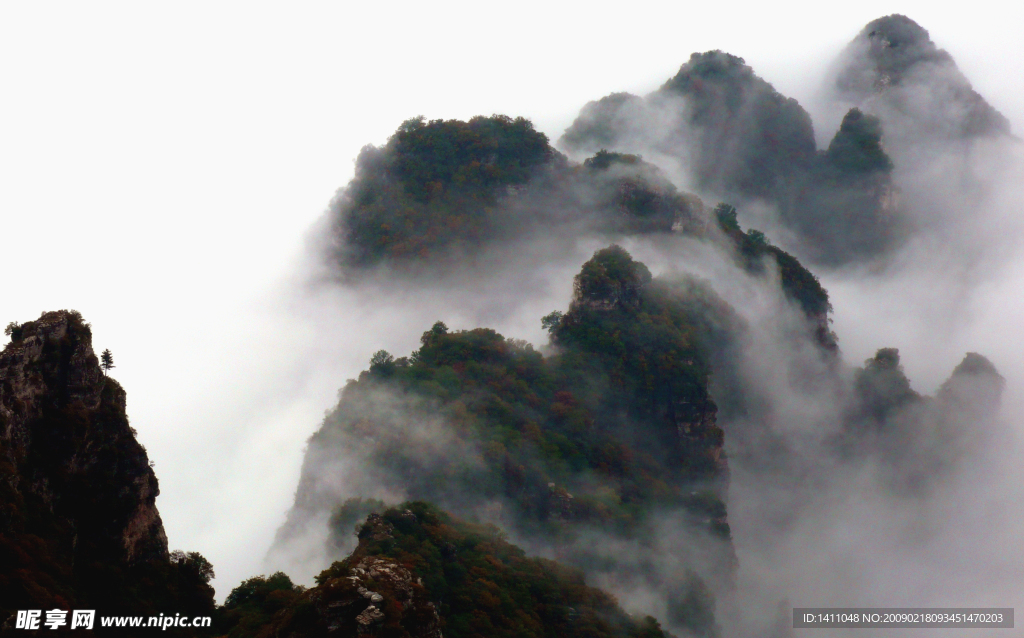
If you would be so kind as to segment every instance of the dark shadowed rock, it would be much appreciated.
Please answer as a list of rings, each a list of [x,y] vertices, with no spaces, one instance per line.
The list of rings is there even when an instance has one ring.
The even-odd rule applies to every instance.
[[[144,448],[138,443],[126,415],[126,393],[116,381],[104,374],[92,349],[91,330],[76,311],[45,312],[38,320],[11,327],[12,340],[0,355],[0,624],[16,609],[97,608],[100,613],[153,614],[169,610],[210,614],[213,608],[210,565],[199,554],[169,553],[167,539],[155,502],[160,489]]]

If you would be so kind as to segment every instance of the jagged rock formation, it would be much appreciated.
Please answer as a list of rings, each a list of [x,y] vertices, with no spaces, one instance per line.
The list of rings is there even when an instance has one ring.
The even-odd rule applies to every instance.
[[[359,543],[351,555],[318,575],[317,586],[305,592],[252,636],[391,636],[398,638],[458,638],[478,636],[530,638],[535,636],[659,638],[666,635],[653,618],[637,620],[622,612],[612,597],[585,584],[581,573],[548,560],[527,557],[522,550],[506,542],[495,528],[466,523],[424,503],[410,503],[369,515],[358,528]]]
[[[619,92],[587,105],[559,141],[562,148],[575,153],[608,150],[674,158],[688,175],[702,196],[712,196],[743,205],[755,200],[775,206],[780,220],[794,232],[802,254],[820,264],[835,267],[884,257],[904,244],[917,228],[928,223],[930,210],[909,211],[899,188],[892,179],[895,163],[905,171],[951,171],[944,165],[922,168],[922,164],[949,161],[949,145],[1010,136],[1009,122],[973,89],[947,52],[936,47],[925,30],[905,16],[893,15],[870,22],[846,49],[835,82],[836,103],[846,114],[827,149],[817,151],[810,117],[796,101],[784,97],[739,58],[720,51],[695,53],[662,88],[643,98]],[[972,174],[966,153],[951,176]]]
[[[780,219],[798,234],[805,251],[817,261],[835,266],[887,252],[904,239],[903,219],[890,176],[892,164],[881,144],[882,131],[879,121],[853,109],[847,115],[827,151],[817,152],[810,116],[795,100],[782,96],[740,58],[720,51],[693,54],[680,71],[657,91],[644,98],[617,93],[586,106],[558,143],[575,153],[599,146],[626,152],[652,152],[677,159],[701,191],[736,202],[761,201],[776,205]]]
[[[212,589],[207,585],[209,565],[197,555],[169,554],[167,540],[155,502],[160,489],[144,448],[138,443],[125,413],[126,393],[116,381],[104,374],[92,349],[90,328],[75,311],[45,312],[38,320],[10,327],[11,341],[0,355],[0,566],[0,624],[16,609],[63,609],[95,607],[106,613],[159,613],[158,604],[180,604],[183,611],[212,612]]]
[[[904,243],[911,229],[908,220],[900,205],[899,192],[892,180],[893,163],[883,147],[883,130],[879,119],[853,108],[845,115],[838,131],[804,178],[804,185],[795,193],[792,204],[781,208],[782,217],[805,238],[807,252],[819,263],[838,265],[877,255],[885,254]]]
[[[630,152],[644,152],[649,149],[680,158],[687,164],[697,185],[703,190],[726,196],[735,195],[773,200],[781,199],[794,188],[793,180],[807,170],[815,156],[814,135],[810,117],[795,100],[782,96],[738,57],[717,50],[693,55],[659,90],[644,98],[623,94],[614,94],[587,105],[558,142],[566,150],[594,152],[600,148]]]
[[[707,376],[710,370],[710,345],[706,351],[688,345],[682,331],[699,322],[698,317],[729,316],[725,308],[705,312],[686,312],[674,304],[696,291],[681,294],[660,282],[655,286],[647,266],[636,261],[621,247],[613,246],[597,253],[583,267],[574,282],[574,295],[568,311],[552,329],[553,343],[579,352],[579,357],[592,357],[606,366],[631,371],[630,379],[622,382],[641,398],[643,418],[662,422],[663,428],[645,432],[648,441],[630,441],[636,447],[657,446],[675,456],[669,463],[685,469],[683,475],[692,480],[725,480],[728,471],[723,449],[724,435],[715,418],[717,409],[707,390]],[[634,321],[645,323],[658,315],[665,324],[658,326],[663,332],[655,345],[647,331],[624,327]],[[628,355],[609,344],[614,340],[620,340]],[[645,365],[648,355],[660,360],[652,366]],[[705,338],[721,339],[724,335],[709,335]],[[614,357],[622,357],[619,361],[608,361]]]
[[[456,513],[494,521],[527,546],[555,547],[562,560],[608,582],[611,591],[654,590],[660,618],[673,597],[701,601],[671,623],[681,627],[706,613],[703,580],[723,586],[731,580],[735,564],[724,500],[728,474],[723,435],[708,388],[711,360],[742,328],[739,321],[706,284],[687,278],[653,280],[645,267],[615,245],[599,252],[580,270],[569,311],[544,318],[558,352],[544,358],[527,344],[481,329],[451,333],[440,322],[422,336],[420,349],[407,358],[377,352],[369,369],[342,391],[339,404],[311,439],[293,509],[278,537],[279,552],[303,538],[307,527],[332,515],[331,526],[345,528],[366,502],[347,500],[411,498],[433,502]],[[653,545],[673,556],[672,565],[652,565],[644,559]],[[346,551],[343,532],[329,543],[331,551]],[[614,546],[630,546],[635,552],[609,551]]]
[[[660,89],[644,97],[618,92],[586,105],[558,143],[576,155],[614,151],[608,155],[647,154],[682,170],[702,195],[741,204],[774,205],[780,220],[794,232],[804,253],[819,263],[834,267],[885,256],[903,244],[914,230],[892,178],[891,146],[902,150],[918,144],[1009,135],[1009,122],[973,90],[948,54],[932,44],[926,31],[905,17],[896,15],[872,21],[847,48],[835,90],[846,115],[827,150],[817,150],[810,116],[798,102],[781,94],[740,58],[718,50],[694,54]],[[407,265],[474,253],[486,246],[502,246],[545,234],[631,234],[677,230],[700,235],[700,224],[665,224],[673,208],[680,209],[679,198],[650,182],[612,180],[613,188],[574,166],[525,120],[497,116],[464,122],[411,120],[403,124],[384,148],[366,147],[357,162],[356,177],[331,205],[329,241],[332,262],[346,273],[384,263]],[[915,154],[906,152],[900,160],[911,161]]]
[[[913,135],[951,140],[963,140],[980,137],[1010,135],[1009,121],[978,94],[947,52],[937,47],[931,40],[927,31],[906,16],[894,14],[871,21],[848,46],[843,56],[843,64],[835,80],[836,95],[842,100],[861,107],[880,116],[888,123],[912,130]]]

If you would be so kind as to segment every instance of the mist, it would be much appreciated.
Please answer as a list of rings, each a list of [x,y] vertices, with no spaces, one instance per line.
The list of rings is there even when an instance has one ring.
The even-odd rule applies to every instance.
[[[719,587],[719,612],[725,635],[786,635],[788,606],[839,606],[856,601],[865,606],[997,606],[1016,599],[1015,586],[1024,571],[1022,557],[1011,549],[1020,535],[1019,489],[1012,461],[1020,451],[1012,397],[1000,417],[980,403],[961,408],[945,404],[943,390],[963,381],[946,380],[965,352],[991,345],[998,370],[1013,370],[1019,358],[997,345],[1006,335],[979,341],[974,323],[1003,305],[977,306],[979,295],[991,302],[994,289],[1012,296],[1018,251],[1013,238],[1019,235],[1019,142],[1013,138],[964,140],[928,125],[932,103],[916,103],[908,115],[874,98],[860,105],[883,121],[886,148],[898,168],[892,179],[911,232],[907,241],[873,258],[819,270],[831,296],[846,367],[835,375],[800,324],[804,321],[773,286],[741,274],[724,255],[682,242],[632,238],[622,242],[657,274],[679,270],[703,277],[751,326],[732,385],[720,385],[716,399],[726,407],[738,386],[756,408],[722,415],[733,473],[728,502],[739,566],[736,587]],[[910,438],[884,437],[873,450],[852,460],[837,458],[831,448],[848,421],[853,368],[879,348],[897,346],[918,380],[916,391],[938,396],[888,419],[897,432],[907,420]],[[663,152],[666,135],[683,148],[698,135],[678,132],[680,99],[660,99],[634,108],[628,97],[614,124],[626,134],[601,142],[616,150],[638,152],[664,169],[684,188],[700,187],[692,172],[699,158]],[[671,614],[656,584],[695,565],[694,559],[666,560],[693,546],[708,548],[710,540],[688,539],[687,530],[669,525],[658,534],[669,544],[640,550],[599,535],[585,539],[595,557],[658,556],[664,577],[644,584],[618,574],[592,578],[636,613]],[[785,247],[813,261],[770,204],[740,198],[742,223],[764,228]],[[502,269],[528,281],[565,279],[584,250],[557,250],[562,266],[550,271],[533,260],[483,258],[475,264],[501,261]],[[460,307],[488,308],[492,286],[473,281],[440,278],[426,285],[436,294],[450,298],[449,286],[471,292]],[[367,491],[353,478],[326,489],[326,500],[336,503],[355,495],[400,500],[406,496]],[[817,113],[849,109],[825,89],[809,106]],[[534,553],[562,558],[566,555],[531,538],[513,538]],[[299,546],[319,548],[321,563],[344,555],[327,556],[324,538],[298,539]],[[316,456],[307,458],[307,475],[337,476],[337,471],[317,467]],[[516,294],[521,302],[540,291],[527,286]],[[528,242],[530,255],[543,257],[546,250]],[[352,476],[371,476],[375,467],[362,466]],[[959,514],[974,504],[984,513]],[[950,115],[939,110],[933,117],[941,122]],[[709,202],[717,193],[697,191]],[[1015,394],[1012,375],[1005,394]],[[325,526],[323,517],[308,527]]]
[[[161,14],[119,3],[52,14],[21,8],[5,22],[3,76],[13,98],[5,103],[3,217],[5,292],[0,301],[4,321],[34,319],[43,309],[76,308],[92,323],[97,347],[113,350],[132,420],[161,480],[160,508],[172,547],[200,551],[213,562],[219,600],[244,578],[278,567],[264,558],[292,503],[306,444],[347,379],[357,376],[377,349],[407,355],[436,319],[455,329],[487,327],[542,347],[548,341],[539,317],[569,304],[573,276],[603,241],[535,244],[530,252],[489,256],[477,270],[428,286],[381,277],[348,287],[325,281],[316,253],[316,228],[332,195],[352,177],[352,161],[365,143],[382,144],[400,122],[415,115],[451,118],[496,112],[527,116],[552,140],[558,140],[583,104],[617,90],[643,95],[658,88],[695,51],[721,49],[741,56],[783,94],[796,98],[811,113],[820,149],[837,128],[841,113],[822,86],[829,65],[867,21],[898,10],[919,22],[955,59],[976,90],[1008,118],[1016,135],[1024,129],[1024,98],[1012,82],[1024,69],[1011,29],[1022,17],[1001,6],[964,13],[930,6],[862,4],[834,16],[810,5],[742,7],[740,22],[711,8],[677,8],[669,20],[655,3],[616,18],[536,5],[446,25],[445,13],[470,11],[455,3],[439,14],[389,8],[312,8],[288,15],[242,6],[212,10],[189,4]],[[735,600],[719,599],[719,616],[738,608],[727,635],[755,635],[776,620],[777,606],[847,605],[1020,606],[1024,561],[1018,548],[1024,533],[1019,463],[1024,396],[1024,346],[1016,336],[1024,320],[1024,251],[1020,250],[1021,164],[1019,144],[981,145],[949,165],[915,164],[891,145],[898,183],[921,231],[883,263],[836,270],[811,267],[829,292],[844,365],[857,367],[882,347],[897,347],[914,390],[933,396],[967,351],[984,354],[1006,379],[1001,411],[990,426],[995,435],[926,498],[893,495],[875,458],[850,467],[814,467],[813,493],[795,491],[787,466],[776,482],[738,461],[748,452],[727,447],[733,462],[728,505],[739,566]],[[771,425],[811,461],[838,422],[833,399],[771,375],[781,367],[816,370],[816,355],[799,339],[784,339],[801,320],[771,286],[738,275],[728,262],[693,247],[624,241],[625,248],[657,274],[677,269],[704,277],[753,327],[739,375],[771,409]],[[763,229],[775,244],[791,249],[771,210],[736,202],[743,226]],[[551,24],[540,52],[524,52],[520,33]],[[622,590],[620,599],[631,612],[650,608],[643,591]],[[692,188],[685,164],[660,166],[683,191]],[[323,565],[312,564],[291,576],[304,582]],[[491,56],[466,55],[466,49],[493,51]]]

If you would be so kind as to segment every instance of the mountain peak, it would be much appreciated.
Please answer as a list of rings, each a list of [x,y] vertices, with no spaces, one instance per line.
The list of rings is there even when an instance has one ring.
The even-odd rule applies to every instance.
[[[873,84],[874,90],[880,91],[889,86],[902,84],[906,76],[923,65],[955,66],[951,56],[945,51],[938,48],[931,40],[928,31],[909,18],[899,14],[893,14],[874,20],[864,27],[852,43],[864,48],[867,57],[877,74]],[[840,82],[856,83],[852,77],[840,78]]]
[[[627,251],[617,244],[595,252],[592,259],[585,263],[574,282],[574,303],[602,309],[611,309],[619,306],[634,307],[639,304],[641,288],[652,280],[651,273],[643,263],[635,261]]]
[[[867,24],[860,34],[867,37],[882,47],[895,49],[900,47],[919,46],[935,49],[928,32],[913,20],[903,14],[892,14],[874,20]]]
[[[126,414],[126,393],[118,382],[104,373],[92,346],[92,330],[79,313],[70,309],[44,313],[35,321],[8,324],[9,343],[0,354],[0,554],[13,560],[9,578],[0,579],[0,624],[11,609],[96,606],[110,612],[153,609],[155,605],[177,604],[179,593],[186,592],[200,602],[187,608],[198,613],[212,609],[211,571],[189,576],[200,555],[169,554],[168,541],[155,502],[160,489],[145,449],[137,440]]]
[[[1005,380],[992,363],[985,356],[975,353],[967,353],[962,361],[956,367],[949,378],[940,387],[938,396],[948,403],[958,404],[978,414],[992,413],[998,409],[1005,384]]]
[[[1010,133],[1009,121],[978,94],[947,51],[941,49],[930,39],[929,32],[905,15],[893,14],[869,22],[847,47],[841,69],[836,78],[836,89],[842,98],[856,105],[864,105],[881,97],[886,104],[874,104],[875,109],[883,113],[889,111],[913,122],[930,135],[943,130],[947,137],[963,138]]]

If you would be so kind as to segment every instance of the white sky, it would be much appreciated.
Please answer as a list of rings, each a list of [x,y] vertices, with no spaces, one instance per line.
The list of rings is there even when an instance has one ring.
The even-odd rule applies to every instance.
[[[262,557],[293,496],[303,446],[346,378],[354,376],[380,344],[359,338],[359,330],[316,355],[317,323],[296,321],[278,301],[302,250],[303,235],[321,215],[333,192],[351,178],[354,157],[365,143],[381,143],[407,117],[458,118],[495,113],[527,116],[554,141],[584,103],[620,89],[645,94],[675,73],[691,52],[719,48],[741,56],[782,92],[803,101],[813,95],[831,58],[870,20],[896,11],[911,16],[953,55],[979,92],[1010,118],[1018,136],[1024,129],[1024,50],[1018,32],[1024,21],[1024,5],[987,1],[953,5],[930,2],[629,2],[407,3],[95,2],[0,2],[0,322],[34,320],[44,309],[75,308],[93,324],[96,348],[114,351],[117,377],[129,392],[129,416],[155,462],[163,493],[158,501],[172,547],[200,551],[215,564],[219,599],[242,579],[260,573]],[[872,352],[846,352],[853,362]]]

